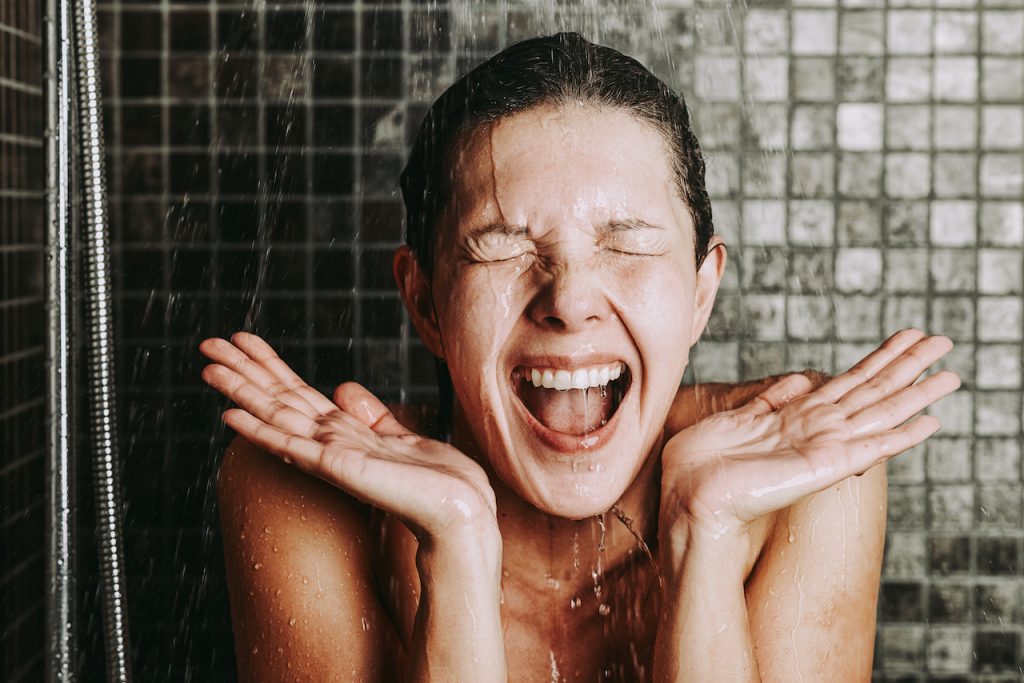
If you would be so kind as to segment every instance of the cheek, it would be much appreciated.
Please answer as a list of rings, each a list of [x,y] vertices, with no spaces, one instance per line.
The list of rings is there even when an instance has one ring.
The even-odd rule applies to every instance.
[[[503,281],[487,273],[475,272],[454,276],[446,290],[444,302],[439,311],[441,322],[441,332],[450,364],[454,362],[465,364],[463,368],[474,375],[482,369],[482,365],[495,357],[517,316],[514,288],[512,281]]]

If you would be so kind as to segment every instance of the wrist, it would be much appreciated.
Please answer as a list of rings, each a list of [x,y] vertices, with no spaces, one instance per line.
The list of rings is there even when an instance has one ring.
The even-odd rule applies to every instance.
[[[495,525],[475,527],[462,527],[456,532],[440,536],[428,536],[420,539],[416,557],[416,562],[422,578],[425,573],[435,578],[440,574],[468,577],[499,579],[502,559],[502,539]]]

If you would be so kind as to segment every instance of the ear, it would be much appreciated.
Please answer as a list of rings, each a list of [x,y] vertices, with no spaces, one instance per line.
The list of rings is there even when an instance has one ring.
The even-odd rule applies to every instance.
[[[435,312],[430,282],[420,266],[412,249],[407,245],[402,245],[396,250],[393,260],[393,272],[402,298],[411,320],[424,344],[433,355],[443,359],[444,354]]]
[[[718,235],[712,237],[706,256],[697,272],[695,292],[695,306],[690,346],[695,344],[703,332],[710,317],[727,260],[726,245]]]

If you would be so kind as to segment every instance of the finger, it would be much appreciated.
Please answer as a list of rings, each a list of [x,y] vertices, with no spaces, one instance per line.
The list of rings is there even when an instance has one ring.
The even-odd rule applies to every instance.
[[[794,399],[806,394],[815,386],[812,380],[799,372],[782,377],[747,403],[740,407],[737,412],[755,415],[765,414],[777,410]]]
[[[227,425],[263,449],[282,458],[285,462],[323,480],[376,507],[405,519],[423,519],[435,513],[436,503],[431,504],[437,491],[431,490],[431,496],[416,495],[424,491],[424,486],[414,480],[416,472],[409,465],[373,456],[362,450],[349,448],[326,448],[322,443],[277,429],[243,410],[233,409],[225,413],[224,420]],[[423,473],[433,471],[424,467]]]
[[[272,396],[237,373],[224,366],[217,364],[212,364],[203,369],[202,377],[208,384],[222,393],[248,412],[267,423],[291,433],[309,437],[316,433],[317,425],[309,416]]]
[[[880,347],[860,361],[848,371],[825,383],[818,391],[828,402],[836,402],[852,390],[874,376],[926,335],[921,331],[916,329],[906,329],[896,333],[882,343]]]
[[[391,435],[399,435],[411,433],[394,416],[392,412],[374,395],[363,386],[355,382],[347,382],[340,385],[334,392],[334,403],[347,413],[353,416],[363,424],[380,434]]]
[[[284,384],[248,355],[226,340],[215,338],[206,340],[200,344],[200,350],[203,355],[219,364],[224,365],[263,389],[270,394],[294,408],[312,416],[316,415],[319,411],[299,393]]]
[[[294,464],[305,471],[312,472],[321,465],[323,445],[311,439],[285,432],[266,423],[244,410],[235,408],[226,411],[223,417],[225,424],[258,446],[271,453],[283,458],[286,463]]]
[[[918,445],[939,430],[941,423],[935,416],[923,415],[899,427],[851,441],[846,446],[849,468],[847,475],[863,473],[881,461],[906,451]]]
[[[335,409],[334,405],[329,399],[313,389],[284,362],[269,344],[256,335],[244,332],[237,332],[232,337],[232,341],[236,346],[262,365],[266,370],[285,386],[299,394],[315,408],[318,412],[325,413]]]
[[[956,373],[949,371],[942,371],[925,379],[919,383],[904,389],[860,411],[849,418],[848,423],[856,435],[869,435],[893,428],[960,387],[960,378]]]
[[[945,336],[928,337],[920,341],[901,355],[868,381],[855,388],[843,397],[838,403],[849,415],[882,401],[885,397],[893,394],[913,384],[922,373],[938,360],[947,354],[953,347],[952,341]]]

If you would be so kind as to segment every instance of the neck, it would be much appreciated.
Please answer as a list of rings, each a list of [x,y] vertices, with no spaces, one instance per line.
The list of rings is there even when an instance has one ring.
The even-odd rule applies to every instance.
[[[498,522],[503,544],[503,572],[506,580],[522,584],[530,589],[565,596],[575,596],[593,590],[605,575],[613,576],[628,563],[650,564],[656,538],[660,492],[660,457],[664,436],[657,440],[638,475],[613,507],[602,515],[576,520],[557,516],[541,510],[525,500],[497,475],[477,444],[461,409],[456,403],[453,418],[452,443],[458,449],[476,460],[487,472],[496,497]]]

